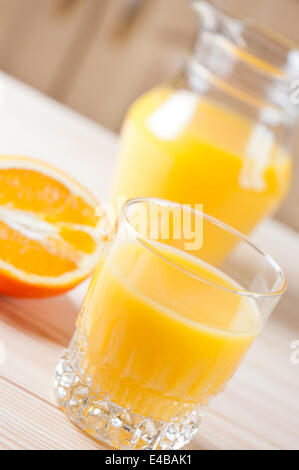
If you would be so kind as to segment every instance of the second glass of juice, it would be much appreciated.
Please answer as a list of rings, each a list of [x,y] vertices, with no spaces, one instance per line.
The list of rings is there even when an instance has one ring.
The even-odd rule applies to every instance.
[[[209,401],[224,389],[285,289],[285,279],[280,269],[270,257],[265,255],[239,233],[200,211],[167,201],[144,198],[130,201],[124,205],[120,215],[115,236],[108,244],[102,259],[94,275],[77,322],[77,330],[70,346],[58,364],[55,379],[57,401],[71,420],[95,438],[116,448],[127,449],[177,449],[189,442],[197,432],[201,416]],[[220,261],[214,241],[219,240],[230,249],[228,255]]]
[[[121,135],[118,164],[113,190],[113,202],[117,203],[118,198],[147,197],[159,197],[185,204],[203,204],[205,212],[248,234],[261,219],[272,213],[283,199],[288,189],[291,175],[291,158],[299,108],[291,100],[291,83],[298,75],[298,47],[280,37],[221,11],[209,2],[194,1],[200,20],[198,37],[194,50],[185,67],[175,78],[148,92],[133,104],[125,120]]]

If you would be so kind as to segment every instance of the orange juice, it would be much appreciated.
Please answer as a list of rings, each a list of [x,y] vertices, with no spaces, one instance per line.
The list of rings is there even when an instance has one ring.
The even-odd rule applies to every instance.
[[[261,219],[271,213],[284,196],[289,185],[291,169],[289,157],[275,140],[271,131],[261,124],[251,121],[240,114],[187,90],[176,91],[170,88],[159,87],[153,90],[142,97],[133,105],[125,122],[122,134],[118,167],[113,196],[114,202],[119,195],[127,198],[138,197],[158,197],[186,204],[204,204],[204,211],[245,233],[249,232]]]
[[[194,408],[198,404],[205,405],[210,398],[220,392],[231,377],[262,326],[259,311],[254,301],[246,297],[234,294],[224,288],[238,288],[235,282],[215,268],[189,254],[183,254],[180,250],[155,242],[154,247],[185,269],[203,277],[205,281],[189,276],[152,252],[137,241],[114,241],[103,262],[94,275],[78,323],[80,347],[84,352],[84,366],[94,389],[108,395],[112,402],[141,415],[167,421]]]

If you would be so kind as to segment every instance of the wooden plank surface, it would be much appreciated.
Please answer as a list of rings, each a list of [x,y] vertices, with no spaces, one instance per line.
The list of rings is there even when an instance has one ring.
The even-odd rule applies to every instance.
[[[89,46],[80,69],[72,81],[63,99],[66,104],[99,121],[102,125],[118,130],[129,106],[136,98],[146,90],[156,85],[177,71],[184,61],[186,52],[191,46],[196,24],[193,12],[187,8],[186,0],[144,0],[142,9],[127,28],[121,33],[120,29],[123,24],[125,12],[127,5],[123,0],[114,0],[104,12],[101,25]],[[93,92],[89,93],[91,85]]]
[[[99,14],[104,0],[94,0],[76,1],[69,7],[63,6],[68,2],[57,0],[26,0],[22,1],[16,0],[0,0],[0,62],[2,69],[31,85],[50,94],[54,94],[66,79],[72,81],[74,73],[74,61],[80,59],[80,53],[90,39],[94,22],[98,25],[100,16]]]
[[[293,365],[290,360],[292,342],[299,339],[299,235],[278,222],[270,220],[263,223],[255,234],[256,241],[275,257],[285,270],[289,281],[289,290],[278,306],[264,331],[251,350],[225,392],[212,403],[204,419],[198,437],[189,445],[190,449],[299,449],[299,365]],[[86,282],[68,294],[47,300],[27,300],[0,298],[0,340],[4,343],[6,351],[6,362],[0,366],[0,449],[101,449],[99,445],[73,426],[55,406],[52,379],[54,369],[62,348],[66,347],[74,329],[74,323],[88,282]],[[116,145],[116,137],[99,126],[0,73],[0,79],[6,88],[6,105],[0,108],[0,122],[2,133],[0,144],[0,153],[25,153],[50,161],[63,169],[69,171],[103,200],[107,197],[111,177],[113,170]]]
[[[119,129],[125,112],[131,102],[144,91],[158,83],[177,70],[184,59],[185,52],[190,50],[195,30],[196,19],[188,6],[187,0],[143,0],[137,14],[130,18],[128,14],[129,2],[122,0],[32,0],[0,0],[0,65],[1,69],[56,98],[90,117],[115,130]]]

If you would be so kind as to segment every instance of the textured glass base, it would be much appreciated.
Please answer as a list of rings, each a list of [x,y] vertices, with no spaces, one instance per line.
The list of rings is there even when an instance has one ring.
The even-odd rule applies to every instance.
[[[94,438],[117,449],[178,449],[190,442],[197,432],[200,420],[203,413],[202,409],[191,410],[170,422],[162,421],[148,418],[135,413],[130,410],[122,408],[111,401],[108,396],[93,390],[91,382],[86,376],[74,339],[73,343],[60,360],[57,366],[55,374],[55,384],[56,398],[59,405],[70,419],[74,423]]]

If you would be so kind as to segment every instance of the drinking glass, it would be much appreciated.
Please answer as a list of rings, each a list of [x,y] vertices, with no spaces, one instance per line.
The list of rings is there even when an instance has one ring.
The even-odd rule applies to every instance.
[[[127,201],[122,208],[114,233],[108,242],[91,282],[78,319],[73,339],[58,364],[55,375],[55,386],[57,402],[71,420],[93,437],[117,449],[178,449],[188,443],[196,434],[204,411],[211,399],[221,392],[234,373],[248,349],[260,332],[286,287],[285,275],[274,260],[249,241],[245,236],[197,208],[160,199],[141,198]]]

